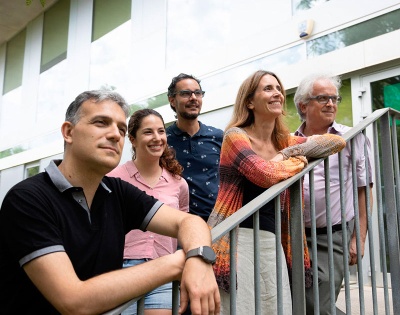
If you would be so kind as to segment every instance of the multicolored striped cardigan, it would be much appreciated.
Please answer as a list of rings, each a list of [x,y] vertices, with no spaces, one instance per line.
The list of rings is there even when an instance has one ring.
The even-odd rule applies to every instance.
[[[297,158],[290,157],[290,158],[281,162],[266,161],[255,153],[252,149],[249,137],[245,131],[241,128],[233,127],[225,133],[221,151],[220,164],[220,182],[219,191],[215,206],[208,220],[208,224],[211,228],[219,224],[243,206],[243,180],[246,178],[258,186],[268,188],[279,182],[288,178],[301,171],[305,166],[303,161]],[[214,270],[219,287],[229,293],[230,284],[230,251],[229,232],[213,244],[213,248],[217,256],[217,260],[214,266]],[[290,232],[290,216],[289,191],[287,190],[281,194],[282,216],[281,240],[290,276],[292,268],[291,243]],[[305,284],[309,288],[312,284],[312,279],[310,261],[305,236],[304,234],[304,250]],[[307,138],[295,136],[290,136],[289,142],[289,146],[306,142]],[[291,209],[300,211],[302,209]],[[332,152],[326,155],[332,154],[336,152]]]

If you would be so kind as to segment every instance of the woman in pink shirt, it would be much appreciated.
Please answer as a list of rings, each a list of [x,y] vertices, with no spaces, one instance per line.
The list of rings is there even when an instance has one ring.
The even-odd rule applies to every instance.
[[[135,112],[130,118],[128,126],[128,136],[132,146],[133,155],[131,160],[117,167],[107,175],[120,178],[130,183],[173,208],[188,212],[189,206],[189,197],[188,184],[181,176],[183,168],[175,158],[175,152],[168,147],[163,118],[157,111],[150,109],[143,109]],[[147,231],[133,230],[127,234],[125,239],[124,260],[123,267],[133,266],[177,251],[177,240]],[[172,315],[172,284],[168,283],[148,293],[145,298],[145,315]],[[137,313],[137,307],[135,303],[122,313],[124,315]]]

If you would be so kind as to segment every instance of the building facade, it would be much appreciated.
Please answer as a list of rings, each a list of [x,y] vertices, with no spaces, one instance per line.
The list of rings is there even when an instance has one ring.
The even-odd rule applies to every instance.
[[[386,106],[400,108],[400,2],[393,0],[330,0],[246,0],[201,1],[181,0],[60,0],[52,2],[44,12],[30,22],[13,37],[0,45],[0,203],[6,193],[15,183],[44,169],[52,158],[62,158],[63,142],[60,131],[66,109],[75,96],[84,90],[104,88],[114,89],[122,94],[131,106],[131,110],[144,107],[152,107],[159,111],[168,124],[175,118],[168,104],[166,91],[172,77],[182,72],[199,77],[206,92],[201,120],[224,129],[240,83],[255,70],[264,69],[276,72],[280,77],[288,94],[288,121],[293,131],[300,123],[292,103],[292,97],[298,83],[304,75],[317,69],[327,70],[342,76],[344,84],[342,91],[344,100],[339,111],[341,122],[354,125],[374,110]],[[126,146],[122,162],[131,157],[130,149]]]

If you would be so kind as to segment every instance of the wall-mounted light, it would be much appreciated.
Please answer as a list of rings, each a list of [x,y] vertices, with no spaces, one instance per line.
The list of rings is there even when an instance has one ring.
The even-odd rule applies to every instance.
[[[302,20],[298,25],[298,28],[299,36],[301,39],[305,39],[311,36],[313,30],[314,22],[312,19]]]

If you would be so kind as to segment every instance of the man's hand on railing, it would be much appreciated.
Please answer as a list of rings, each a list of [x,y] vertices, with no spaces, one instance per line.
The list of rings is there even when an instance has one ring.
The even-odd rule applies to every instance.
[[[182,313],[187,307],[189,299],[190,301],[191,314],[196,315],[200,314],[205,315],[207,314],[214,315],[220,314],[220,296],[213,269],[211,264],[204,262],[202,258],[193,257],[186,261],[182,276],[180,290],[180,307],[179,312]]]

